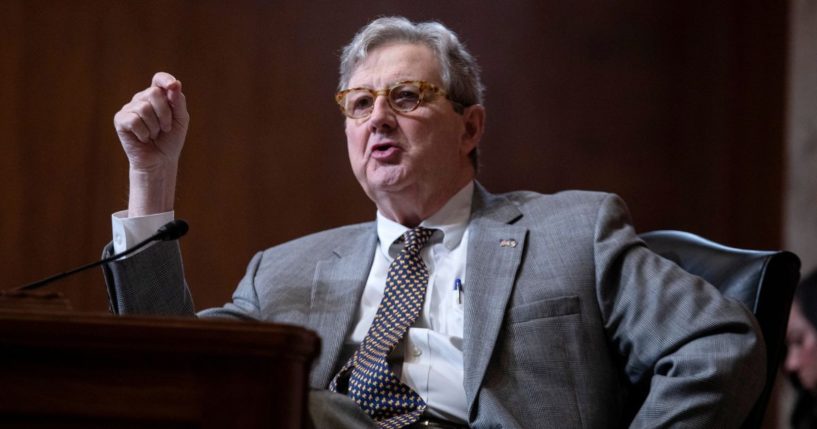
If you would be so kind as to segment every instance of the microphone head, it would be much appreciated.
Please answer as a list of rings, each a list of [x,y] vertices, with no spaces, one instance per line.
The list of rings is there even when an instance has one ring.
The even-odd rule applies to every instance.
[[[158,235],[157,239],[164,241],[167,241],[179,239],[187,233],[189,228],[187,223],[181,219],[176,219],[167,223],[161,227],[157,230]]]

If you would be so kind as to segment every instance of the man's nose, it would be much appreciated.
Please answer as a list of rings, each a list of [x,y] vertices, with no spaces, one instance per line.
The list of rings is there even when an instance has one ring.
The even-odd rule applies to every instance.
[[[386,96],[378,95],[375,99],[372,107],[372,111],[369,120],[372,131],[381,131],[394,129],[396,125],[396,120],[395,113],[389,104]]]

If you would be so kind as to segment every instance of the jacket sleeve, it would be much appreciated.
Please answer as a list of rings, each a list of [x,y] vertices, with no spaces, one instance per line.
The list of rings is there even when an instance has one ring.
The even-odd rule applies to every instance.
[[[191,295],[184,279],[182,260],[178,242],[169,240],[168,242],[159,242],[128,258],[118,260],[102,266],[109,296],[111,311],[116,314],[169,315],[191,316],[195,313]],[[110,243],[103,251],[103,258],[112,255],[112,247]]]
[[[600,206],[595,229],[596,287],[607,334],[614,348],[623,359],[625,374],[631,383],[645,387],[647,391],[645,400],[635,414],[631,427],[739,427],[762,390],[765,379],[765,347],[754,317],[742,304],[724,297],[713,286],[648,250],[632,228],[626,207],[618,197],[611,195]]]
[[[238,286],[233,296],[233,300],[222,307],[207,309],[196,314],[190,290],[185,280],[181,254],[178,241],[157,242],[157,243],[127,258],[118,260],[103,266],[103,271],[107,287],[111,312],[117,314],[125,314],[214,317],[244,320],[257,320],[261,318],[253,280],[261,260],[261,251],[254,257],[247,268],[247,273]],[[103,257],[108,257],[114,252],[110,244],[103,250]]]

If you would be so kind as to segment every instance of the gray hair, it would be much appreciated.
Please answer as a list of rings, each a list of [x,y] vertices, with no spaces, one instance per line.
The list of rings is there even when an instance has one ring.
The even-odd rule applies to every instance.
[[[440,23],[432,21],[428,22],[414,23],[403,17],[381,17],[371,22],[360,30],[349,44],[343,48],[340,66],[340,76],[338,91],[347,87],[354,71],[366,58],[369,52],[378,47],[394,42],[423,43],[433,51],[441,66],[442,72],[441,79],[445,90],[459,112],[465,107],[483,103],[484,87],[481,80],[479,67],[474,57],[468,52],[455,33]],[[470,155],[473,165],[477,169],[477,153],[476,148]]]

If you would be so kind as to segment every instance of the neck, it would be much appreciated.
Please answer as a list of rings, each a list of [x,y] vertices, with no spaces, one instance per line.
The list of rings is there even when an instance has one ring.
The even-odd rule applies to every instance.
[[[415,227],[441,209],[453,196],[473,179],[473,175],[452,183],[443,189],[424,189],[418,186],[396,192],[390,192],[377,197],[377,206],[382,215],[391,220],[410,228]]]

